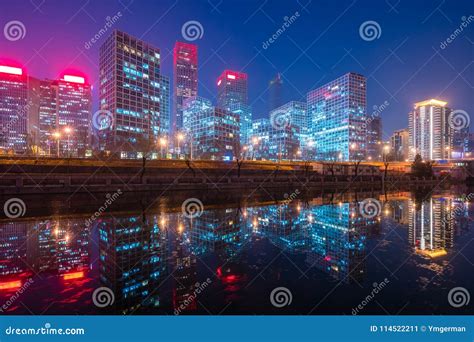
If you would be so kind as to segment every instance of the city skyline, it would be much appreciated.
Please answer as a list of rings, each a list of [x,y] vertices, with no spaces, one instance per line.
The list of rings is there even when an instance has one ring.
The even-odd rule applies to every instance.
[[[440,98],[469,113],[473,110],[468,95],[471,88],[472,62],[468,54],[461,51],[469,51],[470,28],[443,50],[440,45],[459,25],[452,20],[448,21],[435,7],[431,9],[412,4],[401,4],[394,9],[384,4],[376,4],[382,9],[380,16],[383,20],[365,15],[368,19],[377,19],[382,29],[380,39],[365,42],[359,35],[359,25],[364,22],[360,7],[347,1],[346,12],[336,11],[331,5],[326,7],[328,18],[320,22],[341,17],[320,39],[317,45],[319,52],[306,51],[311,30],[306,30],[310,14],[317,14],[311,2],[305,8],[298,4],[277,9],[267,6],[244,17],[240,11],[228,23],[229,38],[223,38],[205,18],[222,19],[217,11],[211,12],[212,8],[196,9],[195,13],[204,30],[202,37],[189,43],[198,45],[200,53],[200,75],[199,94],[214,101],[216,97],[215,78],[225,69],[241,70],[249,74],[249,102],[252,106],[254,118],[267,118],[268,83],[278,73],[282,73],[284,93],[283,103],[302,100],[306,92],[343,74],[352,71],[366,74],[368,79],[368,106],[369,110],[387,101],[391,104],[380,114],[384,122],[383,139],[387,140],[393,131],[408,126],[408,113],[412,108],[412,104],[430,98]],[[31,25],[24,40],[12,42],[0,39],[0,47],[8,48],[8,56],[1,57],[27,63],[28,73],[43,78],[51,78],[59,70],[72,67],[81,70],[86,74],[95,69],[99,46],[105,41],[107,33],[91,44],[91,39],[103,26],[97,13],[106,12],[110,17],[120,11],[121,15],[113,24],[112,29],[119,29],[145,40],[163,51],[163,74],[172,77],[172,47],[176,41],[186,42],[182,35],[181,28],[187,21],[179,11],[179,4],[173,6],[173,2],[141,6],[135,1],[129,9],[117,2],[115,13],[113,6],[97,5],[92,19],[86,14],[89,10],[85,8],[72,18],[65,14],[70,10],[60,5],[52,8],[46,3],[41,9],[42,13],[63,12],[63,22],[55,19],[37,30],[33,29],[41,20],[41,14],[27,22]],[[267,38],[263,38],[251,47],[238,40],[234,43],[236,31],[246,32],[257,25],[259,17],[284,11],[288,18],[298,11],[299,15],[287,30],[271,45],[265,49],[261,47],[279,26],[277,13],[265,25]],[[169,10],[157,24],[142,30],[148,16],[144,15],[143,23],[138,23],[132,19],[138,13],[151,8]],[[430,34],[431,39],[416,39],[417,31],[407,32],[416,23],[405,17],[415,9],[417,18]],[[61,46],[63,58],[48,55],[48,48],[51,41],[41,50],[42,45],[51,39]],[[446,4],[441,10],[453,16],[458,12],[460,20],[465,11],[464,5],[452,6]],[[401,17],[408,20],[407,27],[397,34],[391,28],[391,21]],[[66,40],[62,34],[46,29],[53,24],[61,25],[71,29]],[[334,38],[349,43],[345,51],[328,43]],[[374,48],[388,51],[379,60],[370,62]],[[97,110],[97,76],[92,76],[94,103],[93,111]],[[418,52],[414,55],[410,45],[416,43],[426,45],[425,54]],[[222,12],[232,6],[232,2],[223,4],[218,11]],[[31,41],[31,35],[42,33],[35,41]],[[31,55],[31,46],[40,54]],[[12,10],[15,14],[15,4],[7,4]],[[82,22],[93,22],[85,28]],[[306,45],[299,45],[300,40],[306,41]],[[92,46],[88,49],[83,48],[86,43]],[[398,79],[397,85],[406,87],[391,86]],[[157,27],[161,28],[158,33],[153,34]],[[398,93],[392,99],[389,93]],[[250,54],[249,61],[243,59]]]

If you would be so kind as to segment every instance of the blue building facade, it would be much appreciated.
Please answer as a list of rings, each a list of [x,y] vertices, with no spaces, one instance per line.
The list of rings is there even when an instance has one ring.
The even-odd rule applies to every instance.
[[[320,160],[336,160],[343,161],[362,160],[366,158],[367,142],[367,127],[366,78],[360,74],[348,73],[307,94],[307,106],[310,123],[311,135],[314,139],[316,147],[316,158]]]

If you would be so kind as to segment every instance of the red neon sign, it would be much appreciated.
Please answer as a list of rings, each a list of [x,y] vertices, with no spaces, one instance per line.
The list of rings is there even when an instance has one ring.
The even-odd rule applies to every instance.
[[[19,68],[7,66],[0,65],[0,72],[2,73],[6,73],[16,75],[22,75],[23,72],[21,68]]]
[[[85,81],[84,77],[69,75],[64,75],[63,79],[67,82],[77,83],[84,84],[85,82]]]

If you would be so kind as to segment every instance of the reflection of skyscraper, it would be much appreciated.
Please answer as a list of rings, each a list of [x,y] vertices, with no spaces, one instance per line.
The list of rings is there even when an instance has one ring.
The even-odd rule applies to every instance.
[[[452,211],[452,200],[448,198],[432,198],[427,201],[422,202],[421,204],[417,205],[412,202],[409,223],[409,238],[416,251],[421,254],[433,258],[446,255],[448,249],[453,246],[454,219]]]
[[[360,216],[358,204],[346,203],[342,203],[338,205],[326,205],[314,207],[310,209],[307,215],[311,215],[312,220],[309,220],[310,228],[309,237],[311,249],[308,252],[307,261],[310,265],[318,268],[337,278],[348,282],[354,279],[359,280],[365,275],[365,267],[364,258],[366,246],[366,228],[376,224],[376,219],[367,219]]]
[[[360,160],[366,158],[367,143],[366,112],[366,77],[355,73],[348,73],[317,89],[310,91],[307,96],[307,109],[312,125],[312,134],[315,140],[317,158],[323,160]]]
[[[409,113],[410,158],[413,160],[416,154],[420,154],[424,160],[437,160],[450,158],[450,154],[452,149],[452,131],[448,121],[451,110],[447,106],[447,102],[434,99],[430,99],[422,102],[415,103],[413,111]]]
[[[28,89],[27,76],[21,68],[0,65],[0,147],[5,150],[12,150],[18,153],[22,153],[26,151],[27,147],[27,120],[28,112],[27,101]]]
[[[5,223],[0,225],[0,258],[2,261],[0,264],[0,276],[3,278],[8,278],[13,277],[27,270],[27,264],[25,263],[27,250],[27,242],[28,224],[24,222],[16,222],[14,223]]]
[[[282,91],[283,81],[280,73],[277,73],[275,77],[269,82],[269,112],[279,107],[283,104]]]
[[[164,258],[165,246],[165,237],[157,217],[138,217],[104,219],[99,225],[100,247],[100,276],[103,283],[114,291],[117,306],[124,313],[132,313],[140,307],[158,307],[160,303],[160,296],[156,290],[165,270]]]
[[[198,61],[198,50],[197,45],[181,42],[176,42],[173,51],[173,130],[178,131],[182,129],[183,125],[183,104],[185,99],[197,96],[198,86],[198,69],[197,65]]]

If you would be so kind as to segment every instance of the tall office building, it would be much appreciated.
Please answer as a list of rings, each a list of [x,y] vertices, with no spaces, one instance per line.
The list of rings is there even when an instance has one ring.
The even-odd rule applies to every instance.
[[[16,153],[24,153],[27,149],[28,94],[28,77],[22,68],[0,65],[0,143],[0,147],[4,152],[13,151]]]
[[[277,73],[275,77],[269,82],[269,112],[281,106],[283,103],[282,93],[283,81],[280,73]]]
[[[409,129],[403,129],[399,130],[395,130],[390,139],[391,149],[391,153],[396,161],[404,161],[408,159],[409,155]]]
[[[197,45],[181,42],[176,42],[173,51],[173,131],[178,131],[182,129],[183,123],[183,102],[185,99],[197,96],[198,86],[198,49]]]
[[[160,101],[161,105],[160,109],[161,111],[161,115],[162,121],[161,119],[160,131],[159,136],[165,136],[169,135],[171,127],[170,126],[171,122],[170,111],[170,80],[168,76],[161,75],[160,85],[161,89],[160,97],[161,97]]]
[[[99,132],[101,141],[104,145],[103,149],[118,153],[123,157],[135,157],[138,152],[144,152],[156,144],[156,139],[160,133],[160,128],[163,124],[162,110],[160,101],[161,97],[160,50],[143,41],[123,32],[115,30],[107,39],[101,47],[99,52],[100,84],[99,90],[100,108],[111,113],[113,124]]]
[[[28,125],[28,132],[34,136],[35,145],[39,147],[39,154],[57,155],[57,145],[54,133],[58,131],[57,112],[57,92],[58,88],[52,80],[42,80],[31,77],[29,79],[28,95],[31,107],[30,106]]]
[[[28,89],[29,103],[28,131],[30,141],[39,148],[38,154],[82,157],[86,156],[86,151],[91,148],[91,107],[92,103],[91,86],[84,77],[72,75],[64,75],[60,80],[41,80],[30,77]]]
[[[307,157],[314,152],[314,146],[311,142],[311,138],[309,132],[309,122],[306,110],[306,102],[291,101],[276,108],[270,112],[270,120],[273,126],[274,134],[279,132],[278,130],[288,131],[286,126],[293,128],[289,130],[290,134],[295,136],[291,140],[296,139],[298,146],[295,148]],[[290,150],[294,150],[293,146]],[[294,155],[293,157],[289,159],[294,159]],[[286,132],[282,135],[285,136]]]
[[[322,160],[333,160],[348,161],[365,159],[367,150],[366,80],[364,76],[354,73],[348,73],[317,89],[310,91],[307,96],[307,108],[311,123],[311,128],[316,146],[316,158]]]
[[[415,103],[413,111],[409,113],[409,122],[410,158],[413,160],[416,154],[420,154],[424,160],[438,160],[450,158],[453,140],[453,133],[448,121],[451,110],[447,106],[447,102],[434,99],[424,101]]]
[[[250,140],[246,157],[251,159],[280,161],[281,160],[292,160],[299,159],[300,144],[299,139],[300,128],[294,124],[294,126],[288,125],[281,127],[275,127],[269,119],[257,119],[253,121],[252,136]]]
[[[61,135],[60,143],[60,147],[62,155],[75,156],[84,156],[86,152],[90,147],[91,117],[91,85],[82,77],[70,75],[64,75],[63,78],[55,82],[55,87],[57,83],[57,126]]]
[[[239,103],[231,103],[229,109],[230,111],[239,116],[240,126],[240,142],[241,146],[248,145],[252,130],[252,114],[251,107],[247,105]]]
[[[193,158],[217,160],[232,160],[236,158],[240,158],[240,126],[239,115],[221,108],[214,107],[210,101],[200,97],[185,99],[183,110],[183,129],[187,132],[190,142]]]
[[[217,107],[233,112],[239,116],[240,128],[239,134],[241,143],[243,145],[247,144],[250,134],[249,130],[251,126],[251,117],[252,119],[251,109],[248,105],[248,77],[246,73],[229,70],[224,70],[217,80]]]
[[[239,72],[230,70],[224,70],[222,74],[218,77],[217,82],[218,93],[217,96],[217,107],[220,108],[230,110],[232,105],[239,104],[248,105],[248,77],[246,73]]]
[[[367,160],[382,160],[382,121],[380,117],[373,117],[367,125]]]
[[[469,151],[470,153],[469,144],[469,127],[467,127],[457,130],[453,130],[453,149],[451,154],[451,158],[456,159],[462,159],[468,156]]]

